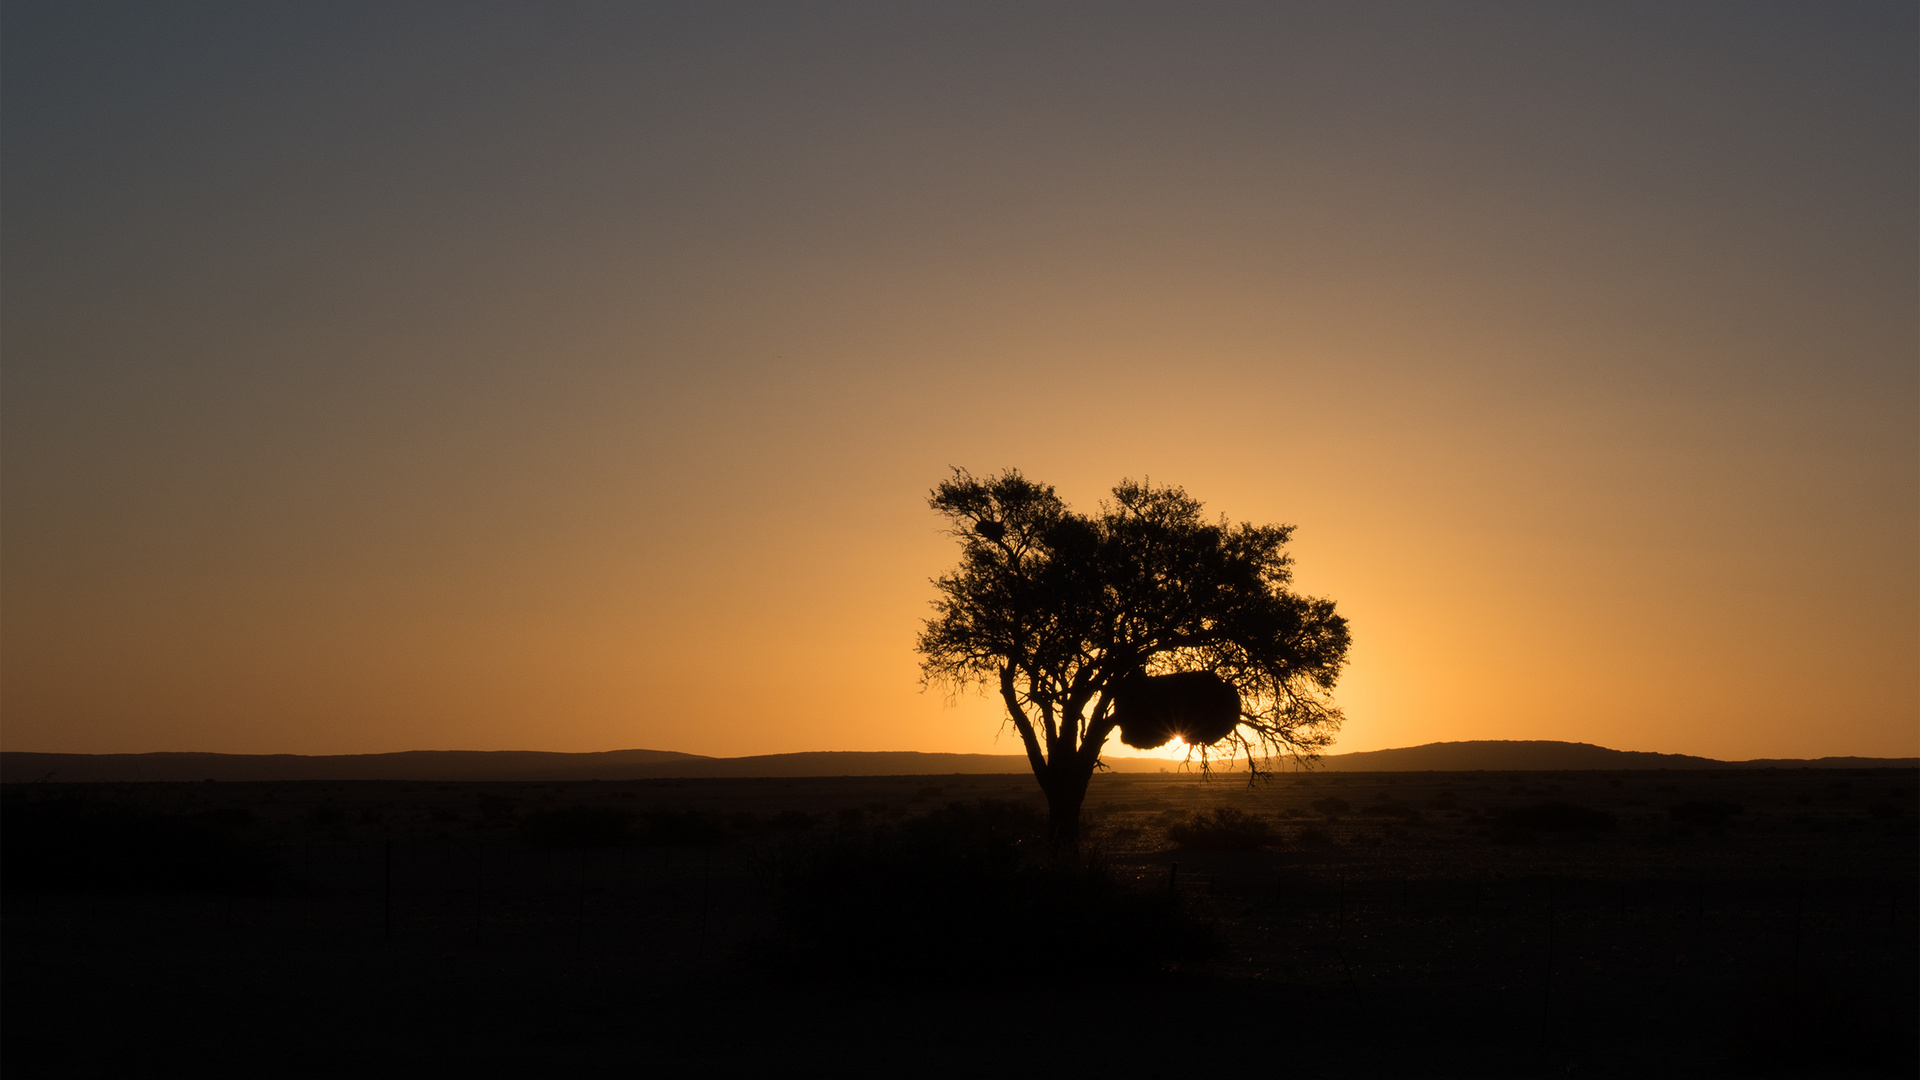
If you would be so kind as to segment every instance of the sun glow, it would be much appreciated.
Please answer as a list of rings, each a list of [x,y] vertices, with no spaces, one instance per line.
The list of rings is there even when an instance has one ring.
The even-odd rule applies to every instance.
[[[1123,756],[1165,759],[1176,761],[1185,760],[1192,749],[1181,737],[1175,736],[1171,741],[1157,748],[1142,750],[1128,746],[1115,740],[1111,745],[1111,749],[1118,755]]]

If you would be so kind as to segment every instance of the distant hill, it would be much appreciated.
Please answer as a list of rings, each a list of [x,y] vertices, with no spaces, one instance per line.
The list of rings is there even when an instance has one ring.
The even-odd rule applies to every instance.
[[[1615,750],[1591,744],[1556,741],[1479,741],[1433,743],[1406,748],[1328,755],[1318,768],[1328,771],[1510,771],[1801,768],[1920,767],[1920,758],[1829,757],[1816,759],[1767,759],[1728,761],[1685,755]]]
[[[593,753],[517,751],[420,751],[355,755],[240,755],[207,753],[79,754],[0,752],[0,783],[59,782],[383,780],[442,781],[548,781],[621,780],[678,777],[847,776],[1026,772],[1025,756],[902,752],[817,752],[721,758],[653,750],[624,750]]]
[[[721,758],[654,750],[622,750],[593,753],[518,751],[422,751],[351,755],[242,755],[206,753],[86,754],[0,752],[0,783],[61,782],[398,780],[421,781],[609,781],[660,778],[999,774],[1028,772],[1025,756],[904,752],[813,752]],[[1551,741],[1469,741],[1327,756],[1316,769],[1341,772],[1638,770],[1667,769],[1920,767],[1920,759],[1839,757],[1731,762],[1692,756],[1614,750],[1589,744]],[[1115,756],[1105,760],[1117,772],[1178,771],[1178,761]]]
[[[101,755],[0,752],[0,782],[11,783],[47,780],[76,782],[364,780],[563,780],[672,775],[671,769],[716,759],[669,751],[623,750],[593,753],[571,753],[524,751],[419,751],[347,755],[252,755],[176,752]]]

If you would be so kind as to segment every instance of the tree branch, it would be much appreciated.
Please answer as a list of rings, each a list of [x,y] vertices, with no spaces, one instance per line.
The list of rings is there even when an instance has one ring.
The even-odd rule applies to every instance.
[[[1002,665],[1000,677],[1001,694],[1009,710],[1011,718],[1023,741],[1030,763],[1037,777],[1044,779],[1047,775],[1047,761],[1036,738],[1032,723],[1019,703],[1012,664]]]

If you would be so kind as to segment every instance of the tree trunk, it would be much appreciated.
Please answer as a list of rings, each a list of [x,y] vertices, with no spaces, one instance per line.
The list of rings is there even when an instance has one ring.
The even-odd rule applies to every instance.
[[[1056,775],[1053,783],[1042,785],[1048,797],[1049,813],[1049,841],[1056,856],[1075,857],[1078,853],[1079,833],[1081,809],[1091,777],[1090,770],[1084,774],[1076,770],[1068,775]]]
[[[1083,792],[1064,792],[1057,795],[1049,794],[1049,841],[1056,856],[1077,856],[1079,837],[1079,823]]]

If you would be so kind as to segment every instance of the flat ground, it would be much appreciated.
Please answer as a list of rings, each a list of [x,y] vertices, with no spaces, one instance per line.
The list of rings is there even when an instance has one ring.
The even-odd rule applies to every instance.
[[[296,1075],[779,1070],[806,1073],[1186,1075],[1204,1069],[1261,1068],[1297,1075],[1914,1075],[1920,1058],[1920,851],[1913,770],[1288,775],[1260,788],[1175,774],[1098,776],[1087,803],[1088,856],[1139,894],[1173,898],[1215,944],[1122,978],[1060,978],[1043,955],[992,958],[992,970],[947,971],[905,948],[894,966],[848,975],[760,963],[779,944],[782,867],[822,838],[881,832],[953,802],[1040,802],[1031,777],[976,776],[491,784],[328,783],[9,786],[7,790],[3,1061],[9,1075]],[[31,850],[49,804],[122,814],[134,839],[70,831],[53,863]],[[1253,817],[1252,839],[1194,828],[1196,814],[1227,808]],[[965,920],[932,897],[897,901]]]

